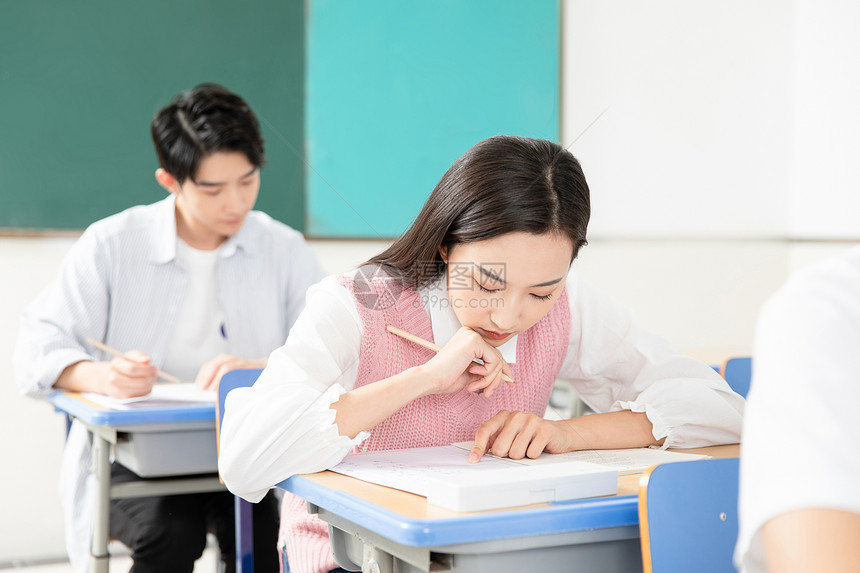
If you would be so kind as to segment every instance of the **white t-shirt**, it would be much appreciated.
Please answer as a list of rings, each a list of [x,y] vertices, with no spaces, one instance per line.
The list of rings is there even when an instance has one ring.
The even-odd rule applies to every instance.
[[[860,248],[856,248],[797,273],[767,302],[759,317],[753,356],[753,376],[744,423],[740,479],[740,528],[735,560],[745,573],[766,572],[760,537],[761,526],[773,518],[790,511],[805,508],[834,508],[860,513],[860,489],[856,486],[860,471],[860,415],[856,412],[860,398],[860,371],[856,358],[860,352]]]
[[[224,313],[217,292],[216,270],[221,248],[206,251],[193,248],[177,237],[176,259],[179,265],[185,272],[188,282],[180,304],[174,329],[166,352],[163,370],[185,381],[193,381],[202,365],[217,356],[228,352],[227,335],[224,319]]]

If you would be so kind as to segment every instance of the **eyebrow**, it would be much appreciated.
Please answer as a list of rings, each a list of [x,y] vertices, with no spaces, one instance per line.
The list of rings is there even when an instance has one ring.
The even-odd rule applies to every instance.
[[[214,182],[198,181],[194,181],[194,183],[200,186],[206,186],[213,187],[223,185],[226,183],[222,182]],[[241,176],[240,179],[244,179],[254,174],[259,168],[255,166],[247,173]]]
[[[492,280],[503,284],[507,284],[505,280],[497,273],[480,265],[476,265],[483,275]],[[533,285],[528,288],[551,286],[557,284],[565,278],[563,276],[556,279]]]

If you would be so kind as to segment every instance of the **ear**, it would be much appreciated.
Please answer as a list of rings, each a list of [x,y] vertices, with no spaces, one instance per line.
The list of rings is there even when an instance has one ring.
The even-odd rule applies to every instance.
[[[178,194],[181,190],[181,187],[176,178],[161,167],[155,171],[155,177],[160,186],[169,192]]]
[[[444,263],[447,264],[448,252],[448,248],[445,246],[440,246],[438,249],[440,255]]]

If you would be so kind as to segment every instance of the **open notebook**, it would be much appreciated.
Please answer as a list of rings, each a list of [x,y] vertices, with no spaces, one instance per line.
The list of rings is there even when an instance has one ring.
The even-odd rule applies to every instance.
[[[619,476],[643,472],[653,465],[672,462],[697,460],[710,458],[712,456],[667,451],[653,448],[632,448],[630,449],[600,450],[587,450],[556,454],[542,453],[537,459],[527,459],[519,460],[518,463],[529,465],[541,465],[558,463],[564,461],[579,461],[595,463],[599,465],[617,470]],[[471,450],[473,442],[461,442],[454,445],[465,450]]]
[[[154,385],[151,393],[144,396],[125,399],[112,398],[101,394],[87,392],[82,394],[87,399],[100,405],[113,410],[122,410],[146,408],[153,408],[184,405],[215,404],[217,397],[217,393],[213,391],[197,389],[192,381],[174,384],[166,383],[161,383]]]

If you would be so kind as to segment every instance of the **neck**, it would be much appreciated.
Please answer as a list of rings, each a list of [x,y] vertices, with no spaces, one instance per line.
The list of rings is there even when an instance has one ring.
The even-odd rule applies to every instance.
[[[221,246],[227,239],[227,237],[199,228],[195,229],[194,225],[189,224],[180,207],[177,205],[175,213],[176,221],[176,229],[178,237],[191,247],[200,250],[214,250]]]

